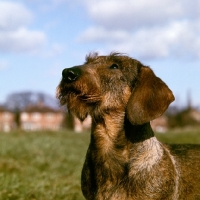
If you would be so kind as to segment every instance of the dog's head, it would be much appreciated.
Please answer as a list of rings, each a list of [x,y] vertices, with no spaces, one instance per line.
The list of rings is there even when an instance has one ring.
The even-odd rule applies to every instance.
[[[64,69],[62,73],[62,79],[57,89],[57,97],[62,105],[67,104],[68,110],[75,114],[80,120],[84,120],[89,113],[92,116],[103,115],[111,111],[127,113],[128,118],[132,124],[143,124],[152,120],[160,116],[174,99],[174,97],[171,91],[163,81],[157,77],[149,67],[144,66],[138,61],[127,56],[116,53],[114,53],[108,56],[99,56],[95,53],[87,56],[86,61],[83,65]]]

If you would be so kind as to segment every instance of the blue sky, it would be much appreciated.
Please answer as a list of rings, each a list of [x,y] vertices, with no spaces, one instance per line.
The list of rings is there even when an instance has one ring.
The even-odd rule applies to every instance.
[[[107,54],[113,51],[125,53],[139,60],[144,64],[150,66],[159,77],[164,80],[173,91],[176,98],[175,105],[185,105],[187,101],[186,97],[189,90],[192,98],[193,104],[200,107],[200,28],[200,0],[191,1],[189,0],[151,0],[147,1],[125,0],[56,0],[0,0],[0,103],[3,103],[8,95],[14,92],[29,91],[40,91],[55,96],[55,90],[61,78],[61,72],[63,68],[84,63],[85,55],[92,51],[97,51],[101,54]]]

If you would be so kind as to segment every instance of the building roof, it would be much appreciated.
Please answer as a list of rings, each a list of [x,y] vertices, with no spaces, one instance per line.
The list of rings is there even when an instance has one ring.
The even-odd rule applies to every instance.
[[[59,110],[43,105],[30,105],[32,106],[28,106],[22,111],[25,112],[31,113],[34,112],[46,113],[48,112],[59,113],[63,111]]]
[[[0,112],[12,112],[4,106],[1,106],[0,104]]]

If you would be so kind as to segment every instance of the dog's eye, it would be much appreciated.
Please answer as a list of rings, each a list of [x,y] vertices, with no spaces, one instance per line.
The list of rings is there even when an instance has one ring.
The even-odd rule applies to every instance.
[[[110,69],[119,69],[119,66],[116,64],[112,64],[110,67]]]

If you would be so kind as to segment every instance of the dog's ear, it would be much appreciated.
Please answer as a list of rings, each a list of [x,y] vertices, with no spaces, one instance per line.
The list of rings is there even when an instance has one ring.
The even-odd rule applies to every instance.
[[[139,125],[146,123],[158,117],[163,114],[168,107],[171,102],[175,99],[172,92],[171,91],[168,87],[160,78],[156,77],[153,71],[148,67],[146,67],[142,66],[140,72],[138,76],[139,76],[131,95],[129,100],[127,104],[127,116],[129,120],[132,124]]]

